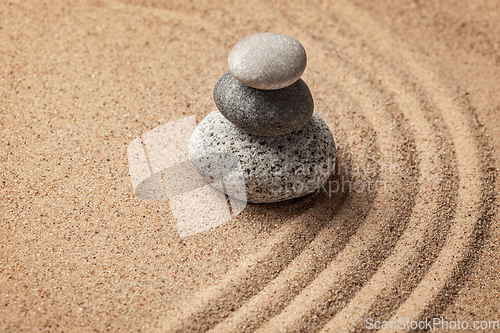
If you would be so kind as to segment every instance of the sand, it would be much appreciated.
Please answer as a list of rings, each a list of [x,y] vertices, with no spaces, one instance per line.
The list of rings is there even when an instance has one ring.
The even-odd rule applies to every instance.
[[[330,332],[367,330],[366,320],[417,320],[438,317],[451,321],[499,321],[500,308],[500,228],[498,207],[500,143],[500,5],[493,1],[322,1],[313,4],[302,1],[70,1],[29,1],[5,1],[0,4],[0,147],[0,332],[40,331],[249,332]],[[338,171],[329,181],[346,185],[333,193],[323,192],[279,204],[248,205],[240,215],[217,227],[182,239],[179,235],[167,201],[144,201],[134,195],[128,170],[127,147],[135,138],[163,124],[192,115],[199,121],[214,109],[212,86],[227,69],[226,59],[233,44],[249,34],[267,31],[283,33],[299,39],[308,53],[308,66],[303,76],[315,97],[315,109],[328,124],[338,145]]]

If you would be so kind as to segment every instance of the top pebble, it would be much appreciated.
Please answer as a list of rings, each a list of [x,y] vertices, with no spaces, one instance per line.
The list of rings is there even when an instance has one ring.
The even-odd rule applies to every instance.
[[[229,70],[234,77],[244,84],[253,88],[265,90],[272,90],[284,88],[292,84],[298,80],[306,68],[307,58],[304,47],[295,39],[286,35],[275,33],[259,33],[247,37],[238,42],[233,48],[230,53],[228,59]]]

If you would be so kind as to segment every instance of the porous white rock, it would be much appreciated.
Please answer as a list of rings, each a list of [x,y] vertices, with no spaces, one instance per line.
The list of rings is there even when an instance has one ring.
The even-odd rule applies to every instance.
[[[214,187],[239,200],[246,200],[251,203],[266,203],[282,201],[303,196],[315,191],[328,179],[333,169],[336,153],[334,139],[327,125],[318,114],[314,113],[310,120],[302,127],[292,133],[276,136],[256,136],[242,130],[230,122],[218,111],[214,111],[201,121],[192,134],[189,144],[189,158],[202,177]],[[234,190],[236,184],[241,184],[243,174],[245,185],[246,197]]]
[[[295,39],[286,35],[275,33],[258,33],[244,38],[237,43],[230,52],[228,59],[229,70],[234,77],[246,85],[254,88],[266,90],[280,89],[289,86],[298,80],[306,68],[307,58],[304,47]]]

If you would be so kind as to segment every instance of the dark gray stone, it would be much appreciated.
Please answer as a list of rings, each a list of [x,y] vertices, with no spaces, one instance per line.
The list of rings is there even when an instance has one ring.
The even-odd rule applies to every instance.
[[[217,82],[214,88],[214,100],[220,112],[231,122],[243,130],[255,135],[264,136],[275,136],[290,133],[305,125],[312,115],[314,108],[313,98],[307,85],[301,78],[290,86],[276,90],[259,90],[245,85],[232,76],[230,72],[226,72]]]
[[[306,125],[294,132],[284,135],[268,137],[252,135],[240,129],[223,117],[219,111],[214,111],[201,121],[192,134],[189,144],[189,158],[205,180],[215,188],[234,198],[254,203],[265,203],[282,201],[303,196],[315,191],[325,182],[332,172],[336,154],[335,143],[329,128],[319,115],[314,113]],[[235,189],[240,182],[243,174],[247,198]]]
[[[286,35],[275,33],[259,33],[245,37],[236,44],[231,51],[228,58],[228,64],[230,72],[239,80],[243,83],[254,88],[267,90],[280,89],[290,85],[299,79],[306,67],[307,59],[306,53],[304,47],[295,39]]]

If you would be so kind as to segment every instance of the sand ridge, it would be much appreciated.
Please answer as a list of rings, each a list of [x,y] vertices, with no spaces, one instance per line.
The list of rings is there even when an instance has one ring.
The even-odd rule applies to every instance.
[[[0,80],[3,92],[0,116],[1,161],[0,182],[2,221],[0,228],[0,331],[214,331],[303,331],[314,332],[365,331],[365,318],[419,320],[436,316],[473,320],[493,320],[498,305],[498,265],[497,172],[500,142],[497,121],[498,96],[494,94],[499,36],[495,35],[495,23],[482,27],[467,13],[463,27],[454,32],[448,26],[463,25],[454,18],[469,10],[466,4],[399,4],[389,8],[361,2],[338,1],[317,3],[240,1],[232,2],[137,1],[11,2],[0,5],[4,23],[0,32],[3,47]],[[278,204],[249,205],[240,216],[212,230],[180,239],[167,201],[144,201],[132,196],[125,149],[133,139],[166,122],[195,114],[199,121],[215,108],[210,93],[219,76],[227,70],[225,60],[232,45],[246,35],[264,31],[283,32],[300,40],[308,54],[308,67],[303,76],[315,98],[315,109],[330,126],[338,147],[338,165],[329,183],[347,185],[332,195],[325,192]],[[474,11],[488,22],[500,14],[500,9],[480,3]],[[428,24],[429,17],[442,20],[441,25]],[[458,52],[451,45],[466,45]],[[427,35],[419,37],[416,28]]]

